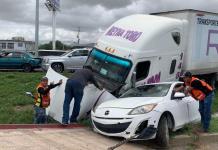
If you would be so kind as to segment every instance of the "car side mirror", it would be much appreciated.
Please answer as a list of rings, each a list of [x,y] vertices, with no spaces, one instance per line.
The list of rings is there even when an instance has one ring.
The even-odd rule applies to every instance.
[[[174,95],[174,99],[181,99],[185,97],[185,94],[181,92],[176,92]]]
[[[131,80],[131,84],[132,88],[135,88],[136,84],[136,74],[135,70],[132,74]]]

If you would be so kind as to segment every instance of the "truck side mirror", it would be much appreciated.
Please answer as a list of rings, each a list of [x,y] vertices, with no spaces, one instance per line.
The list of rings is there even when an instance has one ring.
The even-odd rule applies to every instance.
[[[135,88],[136,84],[136,74],[135,70],[132,74],[131,81],[131,87],[134,88]]]

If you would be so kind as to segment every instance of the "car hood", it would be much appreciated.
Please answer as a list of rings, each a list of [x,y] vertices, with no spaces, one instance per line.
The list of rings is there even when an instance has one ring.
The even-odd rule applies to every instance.
[[[31,59],[35,61],[38,60],[40,64],[42,62],[42,58],[38,57],[32,57]]]
[[[152,104],[161,102],[163,99],[163,97],[130,97],[126,98],[122,98],[118,99],[105,102],[98,106],[98,108],[118,108],[129,109],[137,107],[148,104]]]
[[[43,59],[60,59],[62,57],[58,56],[43,56]]]

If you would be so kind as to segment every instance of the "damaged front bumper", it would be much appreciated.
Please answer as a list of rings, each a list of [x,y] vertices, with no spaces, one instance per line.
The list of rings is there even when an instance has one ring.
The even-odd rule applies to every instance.
[[[92,123],[95,131],[96,131],[101,134],[109,136],[123,137],[127,139],[127,138],[136,137],[132,140],[144,140],[151,139],[155,138],[157,129],[158,123],[161,113],[156,111],[153,111],[146,114],[136,115],[127,115],[126,117],[122,118],[104,118],[96,116],[92,111]]]

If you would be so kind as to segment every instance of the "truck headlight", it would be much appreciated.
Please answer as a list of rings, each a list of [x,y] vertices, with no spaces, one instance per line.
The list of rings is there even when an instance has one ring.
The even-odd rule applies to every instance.
[[[143,114],[147,113],[153,110],[157,104],[149,104],[141,106],[140,106],[133,109],[128,113],[128,115],[132,115]]]

